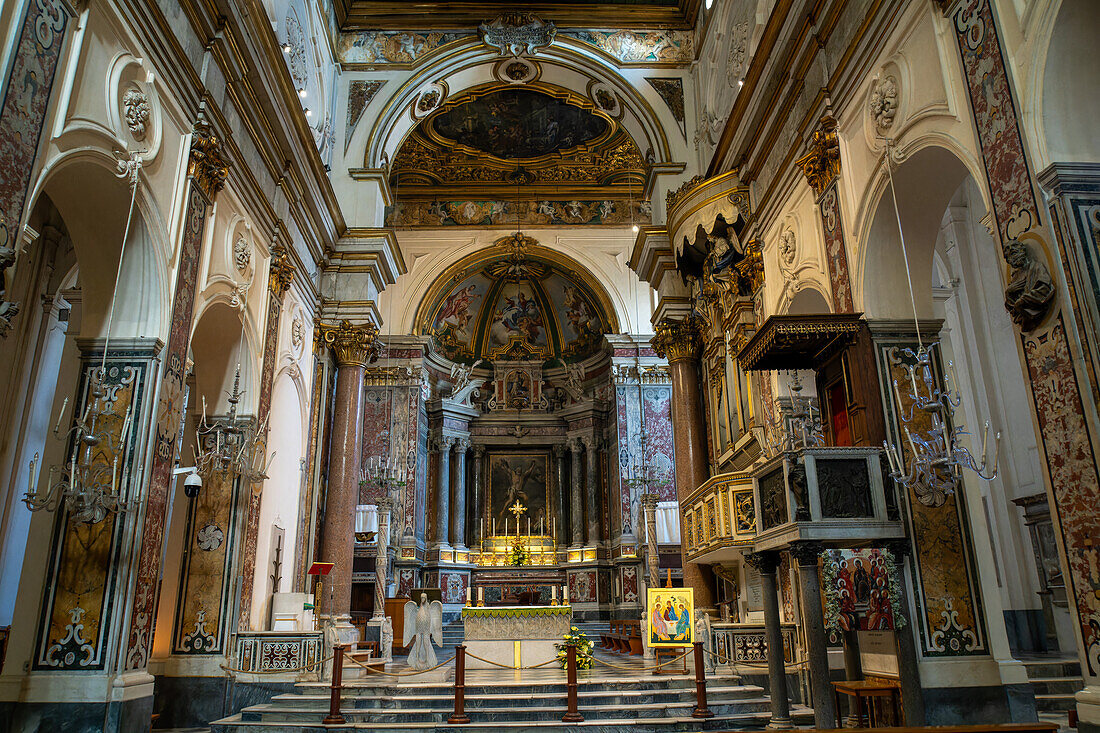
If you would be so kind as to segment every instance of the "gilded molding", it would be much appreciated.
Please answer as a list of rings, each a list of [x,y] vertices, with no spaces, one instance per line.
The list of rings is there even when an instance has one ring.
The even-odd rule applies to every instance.
[[[194,179],[207,197],[212,200],[222,188],[228,175],[228,161],[225,159],[220,140],[207,120],[201,119],[194,123],[188,166],[188,176]]]
[[[755,294],[764,284],[764,268],[761,243],[757,238],[746,243],[744,257],[734,266],[738,274],[739,290],[742,295],[750,296]]]
[[[319,323],[317,328],[321,341],[332,349],[338,366],[364,366],[377,360],[380,346],[377,338],[379,329],[372,323],[353,325],[346,319],[336,325]]]
[[[677,188],[666,193],[666,214],[685,196],[693,189],[707,179],[704,175],[700,174],[695,176],[683,183]]]
[[[818,128],[812,133],[808,146],[808,152],[794,162],[802,171],[816,195],[820,197],[828,186],[840,172],[840,157],[839,140],[837,132],[837,121],[827,113],[820,118]]]
[[[279,243],[274,243],[271,248],[269,287],[273,295],[280,298],[284,295],[293,281],[296,269],[292,263],[287,248]]]
[[[680,320],[674,320],[670,318],[663,319],[655,326],[655,334],[650,343],[659,357],[666,358],[671,365],[681,361],[700,359],[703,344],[702,331],[702,319],[694,315],[689,315]]]

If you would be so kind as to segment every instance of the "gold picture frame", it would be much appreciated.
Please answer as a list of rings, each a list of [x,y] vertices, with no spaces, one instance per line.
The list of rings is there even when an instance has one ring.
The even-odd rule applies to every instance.
[[[694,642],[694,601],[692,588],[647,588],[647,631],[650,647],[658,648],[691,646]]]

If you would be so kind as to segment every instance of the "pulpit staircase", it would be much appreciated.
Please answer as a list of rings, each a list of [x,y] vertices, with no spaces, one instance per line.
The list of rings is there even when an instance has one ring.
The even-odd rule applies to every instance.
[[[472,723],[455,727],[446,723],[453,706],[452,681],[407,682],[345,679],[342,712],[347,724],[327,727],[320,724],[329,707],[329,686],[322,682],[297,684],[295,692],[275,696],[269,703],[247,707],[239,714],[211,723],[211,733],[311,733],[329,730],[400,731],[426,731],[463,730],[472,732],[546,730],[563,731],[608,730],[637,732],[760,729],[768,723],[768,699],[760,687],[741,684],[737,678],[725,677],[708,682],[709,707],[716,717],[699,721],[690,717],[695,703],[694,680],[692,676],[673,674],[658,676],[617,672],[604,668],[605,673],[579,679],[579,708],[586,722],[565,725],[560,721],[566,710],[566,680],[545,673],[539,681],[522,681],[505,672],[491,676],[491,681],[479,681],[473,675],[467,677],[465,710]],[[791,709],[797,723],[812,723],[812,710],[795,704]]]

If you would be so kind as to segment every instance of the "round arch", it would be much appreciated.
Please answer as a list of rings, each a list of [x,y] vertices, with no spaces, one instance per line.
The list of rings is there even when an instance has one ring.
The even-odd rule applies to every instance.
[[[464,44],[458,44],[447,53],[430,58],[389,98],[367,132],[363,166],[367,169],[384,168],[396,155],[402,144],[423,117],[448,100],[468,91],[504,81],[496,74],[502,60],[497,52],[474,38]],[[539,67],[539,79],[565,89],[591,89],[598,85],[616,93],[622,109],[618,120],[644,155],[650,154],[656,162],[670,162],[676,159],[670,140],[654,108],[637,89],[611,65],[610,60],[593,49],[584,49],[581,44],[560,40],[529,61]],[[414,107],[429,88],[440,92],[434,104],[422,114],[413,114]]]
[[[208,415],[220,415],[228,409],[226,395],[232,388],[237,364],[241,369],[241,390],[246,394],[243,404],[238,406],[239,414],[254,413],[258,398],[259,384],[257,359],[261,352],[259,336],[253,324],[227,296],[220,294],[202,304],[193,323],[190,351],[198,394],[197,405],[205,396]]]

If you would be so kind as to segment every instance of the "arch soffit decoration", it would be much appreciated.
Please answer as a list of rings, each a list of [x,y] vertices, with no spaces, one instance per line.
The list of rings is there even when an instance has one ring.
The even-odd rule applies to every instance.
[[[452,288],[465,280],[467,276],[493,263],[498,262],[515,252],[514,244],[517,235],[510,235],[498,239],[490,246],[478,250],[454,262],[435,278],[419,302],[413,322],[413,335],[432,336],[431,320],[436,314],[443,300]],[[579,283],[595,301],[600,317],[606,325],[609,333],[618,333],[621,327],[611,299],[604,287],[588,268],[570,256],[542,245],[534,239],[521,234],[523,245],[521,251],[525,259],[550,265],[565,277]]]
[[[491,83],[499,83],[494,70],[502,59],[496,50],[489,48],[474,37],[462,41],[434,56],[429,56],[385,103],[367,133],[363,164],[366,169],[383,169],[385,161],[392,160],[401,146],[422,118],[410,113],[421,93],[429,87],[445,89],[446,94],[439,99],[438,105]],[[549,83],[550,70],[555,69],[566,76],[577,75],[591,83],[608,85],[619,98],[621,110],[619,124],[631,137],[644,156],[650,149],[657,162],[671,162],[674,157],[667,134],[653,106],[614,67],[614,62],[602,53],[581,51],[579,46],[559,39],[550,47],[531,57],[521,57],[542,67],[540,79]],[[588,88],[590,83],[572,85],[558,83],[561,88]],[[528,85],[518,84],[511,88],[524,88]]]

